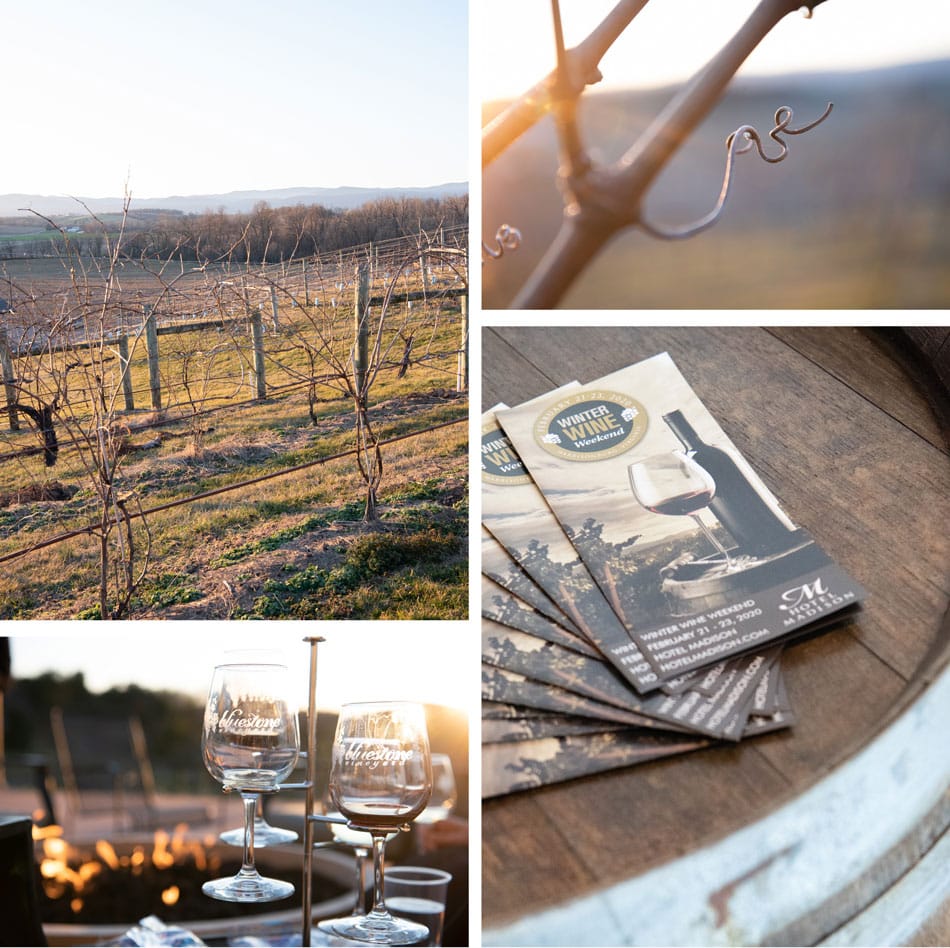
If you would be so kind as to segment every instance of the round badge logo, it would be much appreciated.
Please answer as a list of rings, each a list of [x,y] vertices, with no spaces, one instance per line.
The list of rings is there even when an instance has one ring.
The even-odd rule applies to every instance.
[[[624,394],[602,390],[582,390],[565,397],[550,405],[537,419],[534,430],[536,441],[548,453],[563,459],[586,462],[603,460],[622,454],[638,443],[647,432],[648,418],[645,408],[636,400]]]
[[[531,479],[509,440],[502,430],[494,422],[483,426],[481,448],[481,467],[483,480],[489,483],[507,486],[528,483]]]

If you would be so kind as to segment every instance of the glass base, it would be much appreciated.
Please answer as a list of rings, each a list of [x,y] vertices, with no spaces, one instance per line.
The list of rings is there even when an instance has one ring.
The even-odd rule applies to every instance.
[[[291,896],[295,890],[292,884],[284,881],[266,878],[254,873],[209,881],[202,885],[203,894],[222,901],[251,903],[277,901]]]
[[[341,938],[373,945],[425,945],[429,937],[429,929],[424,925],[413,922],[406,919],[389,916],[351,916],[318,922],[319,931]]]
[[[255,823],[254,832],[254,847],[258,848],[295,842],[299,838],[297,833],[291,830],[274,827],[269,824],[262,825]],[[234,830],[223,832],[219,835],[220,841],[228,845],[242,847],[244,843],[244,831],[242,827]]]

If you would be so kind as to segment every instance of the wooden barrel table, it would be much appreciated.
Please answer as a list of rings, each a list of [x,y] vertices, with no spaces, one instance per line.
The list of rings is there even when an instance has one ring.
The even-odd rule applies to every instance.
[[[787,649],[781,661],[797,723],[784,731],[487,801],[483,806],[483,942],[490,945],[946,944],[950,931],[923,928],[944,913],[950,885],[950,694],[948,601],[950,597],[950,453],[947,448],[949,330],[939,328],[893,331],[853,328],[503,327],[483,330],[483,404],[518,403],[574,379],[584,382],[666,350],[730,437],[781,501],[789,516],[870,592],[864,607],[822,634]]]

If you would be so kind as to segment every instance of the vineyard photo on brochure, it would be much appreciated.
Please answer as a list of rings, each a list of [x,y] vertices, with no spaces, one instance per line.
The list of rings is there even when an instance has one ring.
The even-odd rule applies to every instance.
[[[668,354],[662,353],[583,385],[575,381],[514,407],[497,404],[482,417],[482,602],[483,796],[496,796],[706,746],[713,740],[735,741],[791,726],[796,718],[782,682],[782,648],[857,607],[866,594],[784,511],[699,399]]]

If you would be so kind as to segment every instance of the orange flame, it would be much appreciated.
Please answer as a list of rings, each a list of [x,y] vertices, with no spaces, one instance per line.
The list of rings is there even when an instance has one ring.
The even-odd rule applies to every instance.
[[[135,876],[142,875],[148,863],[161,870],[183,863],[190,856],[198,870],[205,871],[214,860],[209,858],[204,846],[214,846],[215,838],[209,835],[202,842],[186,839],[187,824],[181,823],[176,826],[171,836],[164,830],[155,831],[151,854],[144,845],[136,845],[128,855],[119,856],[112,844],[102,838],[95,843],[95,856],[90,856],[83,861],[80,852],[63,838],[62,826],[33,827],[33,838],[41,844],[40,871],[46,895],[52,899],[69,898],[72,912],[79,915],[84,905],[83,892],[90,882],[107,868],[115,871],[127,866]],[[179,887],[171,884],[161,892],[162,903],[168,907],[177,904],[181,895]]]
[[[169,868],[175,864],[175,857],[172,852],[168,850],[169,837],[166,831],[161,830],[157,830],[154,836],[154,848],[152,854],[152,861],[155,866],[160,869]]]
[[[95,845],[96,852],[99,857],[110,869],[115,870],[119,869],[120,863],[114,848],[109,842],[99,839]]]
[[[32,837],[34,841],[42,840],[55,837],[61,837],[63,834],[63,827],[54,824],[44,827],[33,825],[32,830]]]

